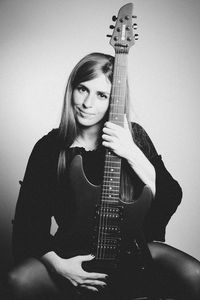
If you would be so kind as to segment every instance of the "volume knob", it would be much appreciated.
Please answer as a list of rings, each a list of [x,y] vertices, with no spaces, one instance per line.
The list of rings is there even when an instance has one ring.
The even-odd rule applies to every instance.
[[[135,40],[138,40],[139,39],[139,35],[137,34],[134,35]]]
[[[132,27],[134,27],[132,28],[136,30],[138,27],[137,23],[134,23]]]

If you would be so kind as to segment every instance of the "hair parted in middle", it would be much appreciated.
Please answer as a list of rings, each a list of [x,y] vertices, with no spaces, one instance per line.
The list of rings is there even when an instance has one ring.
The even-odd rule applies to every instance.
[[[72,71],[69,77],[65,92],[65,94],[59,129],[59,133],[63,144],[66,147],[70,146],[74,141],[78,134],[78,128],[76,123],[74,110],[72,102],[72,97],[74,89],[82,82],[89,81],[103,74],[104,74],[112,84],[113,69],[114,63],[114,58],[113,56],[101,53],[91,53],[82,58],[76,65]]]
[[[106,76],[112,85],[114,62],[114,57],[110,55],[102,53],[95,52],[85,56],[76,64],[71,73],[68,80],[65,92],[64,101],[61,115],[61,119],[59,127],[59,136],[61,148],[58,160],[58,175],[62,174],[65,170],[66,166],[66,159],[65,152],[67,148],[71,146],[78,135],[79,131],[76,120],[73,105],[73,92],[76,87],[81,83],[94,79],[103,74]],[[133,198],[134,190],[131,183],[129,178],[128,173],[129,166],[125,163],[122,169],[121,184],[121,198]],[[126,110],[128,116],[129,114],[129,94],[128,81],[127,79],[126,102]],[[134,139],[134,132],[133,137]]]

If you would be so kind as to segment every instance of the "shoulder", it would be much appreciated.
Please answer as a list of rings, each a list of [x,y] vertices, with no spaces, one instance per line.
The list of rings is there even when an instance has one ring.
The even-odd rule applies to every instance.
[[[43,157],[48,157],[52,155],[56,155],[54,154],[59,151],[60,147],[59,138],[59,133],[58,129],[52,129],[52,130],[37,141],[33,148],[31,155],[31,157],[39,158],[40,157],[45,158]]]
[[[143,127],[139,124],[134,122],[131,122],[131,127],[134,139],[136,143],[142,146],[143,144],[148,143],[150,139],[147,133]]]
[[[37,180],[43,176],[47,176],[56,170],[57,161],[59,153],[59,138],[58,129],[54,129],[49,132],[49,133],[45,135],[37,141],[33,148],[33,149],[29,157],[24,177],[23,182],[29,182],[29,183],[36,179]]]
[[[131,123],[133,138],[136,144],[143,152],[147,157],[147,158],[151,160],[153,157],[157,155],[157,152],[153,143],[151,139],[144,128],[139,124],[134,122],[131,122]]]
[[[52,130],[37,141],[34,147],[35,148],[44,148],[49,146],[50,145],[59,146],[59,133],[58,129],[52,129]]]
[[[146,133],[144,134],[147,134],[143,127],[138,123],[134,122],[131,122],[131,126],[134,133],[138,135]]]

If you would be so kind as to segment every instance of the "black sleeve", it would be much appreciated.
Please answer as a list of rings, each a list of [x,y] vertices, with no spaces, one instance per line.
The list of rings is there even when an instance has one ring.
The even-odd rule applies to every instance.
[[[170,219],[175,212],[182,199],[182,190],[180,186],[177,181],[173,178],[166,168],[162,160],[162,157],[157,152],[151,140],[143,128],[134,122],[133,126],[133,130],[135,134],[135,141],[136,143],[151,162],[155,168],[156,174],[156,193],[155,197],[152,202],[151,208],[146,218],[144,226],[144,231],[147,241],[157,240],[158,241],[165,241],[165,233],[166,227]]]
[[[27,257],[39,257],[52,249],[52,237],[50,233],[51,219],[51,195],[49,182],[50,174],[50,168],[51,162],[49,158],[50,157],[48,153],[50,146],[45,137],[43,137],[35,146],[30,156],[22,184],[20,190],[15,212],[12,241],[13,253],[15,261],[19,261]]]

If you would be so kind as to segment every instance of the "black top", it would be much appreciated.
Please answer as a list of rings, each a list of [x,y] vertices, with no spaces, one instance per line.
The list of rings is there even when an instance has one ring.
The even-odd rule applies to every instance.
[[[87,151],[83,148],[70,148],[66,149],[66,158],[67,166],[65,174],[61,180],[58,180],[57,173],[57,166],[59,153],[61,146],[58,137],[58,129],[54,129],[37,142],[30,156],[21,188],[16,208],[13,231],[13,252],[15,260],[18,261],[27,257],[39,257],[52,250],[58,252],[57,250],[62,247],[67,248],[67,242],[65,232],[69,230],[70,222],[73,217],[74,205],[72,200],[71,191],[68,178],[68,168],[73,157],[77,154],[81,154],[83,158],[83,163],[85,174],[90,181],[95,184],[100,184],[102,177],[105,147],[101,146],[92,151]],[[154,166],[156,173],[156,194],[151,206],[151,208],[145,220],[144,231],[147,241],[157,240],[160,241],[165,241],[165,229],[172,215],[176,210],[181,201],[182,191],[178,183],[173,178],[164,166],[161,156],[157,154],[155,148],[150,139],[144,130],[140,125],[133,123],[132,125],[135,135],[135,142]],[[58,231],[55,236],[50,235],[51,217],[54,216],[58,226]]]

